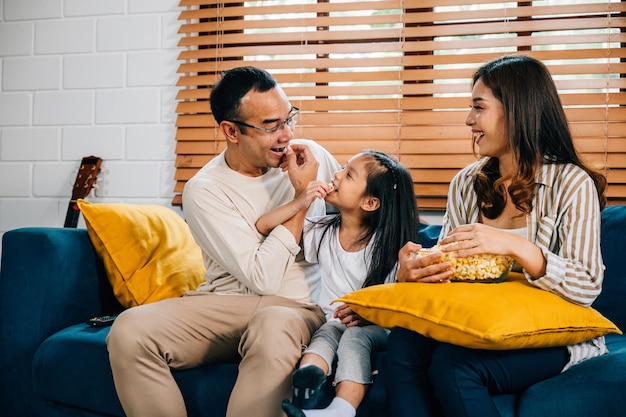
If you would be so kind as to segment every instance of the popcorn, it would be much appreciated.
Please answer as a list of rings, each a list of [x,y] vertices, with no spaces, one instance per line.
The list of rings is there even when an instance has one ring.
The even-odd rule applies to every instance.
[[[335,186],[333,182],[329,182],[331,183],[328,183],[329,190],[328,193],[330,193],[336,191],[336,190]]]
[[[502,255],[484,254],[465,257],[457,257],[455,252],[442,252],[442,256],[433,263],[439,263],[448,261],[452,264],[451,268],[453,272],[452,281],[494,282],[498,282],[505,279],[513,264],[514,259],[508,256]],[[431,248],[423,249],[417,252],[413,252],[414,256],[424,256],[436,252],[440,252],[442,248],[448,245],[436,245]],[[449,245],[459,243],[457,242]]]

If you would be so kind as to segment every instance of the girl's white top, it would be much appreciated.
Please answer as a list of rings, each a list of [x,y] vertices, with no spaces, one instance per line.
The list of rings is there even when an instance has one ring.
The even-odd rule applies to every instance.
[[[334,216],[330,215],[309,218],[305,224],[303,240],[304,255],[307,262],[320,264],[321,282],[318,303],[325,313],[327,320],[333,320],[334,309],[342,303],[333,303],[334,300],[346,294],[362,288],[371,260],[371,240],[365,248],[355,252],[349,252],[343,249],[339,241],[338,229],[330,228],[324,235],[325,224],[315,224],[318,220]],[[389,276],[385,282],[390,282]],[[323,240],[320,244],[323,235]]]

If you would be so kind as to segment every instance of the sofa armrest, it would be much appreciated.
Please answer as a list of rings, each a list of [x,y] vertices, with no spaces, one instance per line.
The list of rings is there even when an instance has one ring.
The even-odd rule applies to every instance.
[[[2,237],[2,256],[0,266],[0,370],[0,389],[4,398],[12,403],[6,406],[16,415],[36,415],[32,412],[38,401],[32,394],[32,359],[35,351],[41,342],[55,332],[70,325],[82,322],[92,316],[111,312],[114,307],[112,291],[101,264],[96,254],[85,229],[55,228],[23,228],[6,232]]]

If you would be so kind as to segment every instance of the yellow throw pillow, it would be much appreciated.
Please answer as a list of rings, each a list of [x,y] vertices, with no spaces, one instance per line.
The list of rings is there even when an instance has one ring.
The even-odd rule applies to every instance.
[[[426,283],[396,283],[373,286],[352,292],[336,300],[350,305],[355,312],[370,321],[386,328],[400,327],[412,330],[436,340],[466,347],[495,350],[555,346],[573,344],[610,333],[622,334],[620,330],[610,321],[593,308],[579,306],[567,301],[556,295],[533,286],[519,273],[510,273],[507,281],[495,284],[473,283],[430,284]]]
[[[195,289],[202,281],[205,270],[200,249],[192,237],[187,224],[175,211],[163,206],[153,205],[109,204],[93,204],[83,200],[78,200],[78,205],[84,217],[90,239],[103,263],[115,295],[122,305],[127,308],[160,300],[180,296],[186,291]]]

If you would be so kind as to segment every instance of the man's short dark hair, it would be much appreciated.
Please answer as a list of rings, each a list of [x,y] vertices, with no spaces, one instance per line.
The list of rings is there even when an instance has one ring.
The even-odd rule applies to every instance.
[[[239,119],[239,110],[242,97],[252,90],[264,92],[276,87],[277,83],[273,76],[268,72],[262,69],[250,66],[244,66],[231,69],[223,73],[221,78],[215,85],[210,95],[210,104],[213,115],[218,124],[225,120],[235,120]]]

